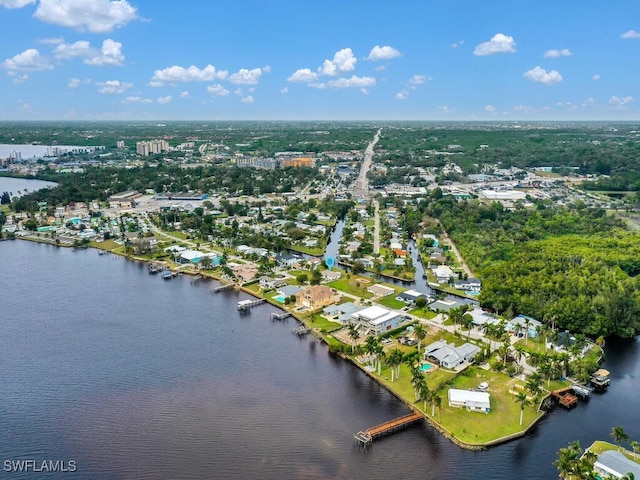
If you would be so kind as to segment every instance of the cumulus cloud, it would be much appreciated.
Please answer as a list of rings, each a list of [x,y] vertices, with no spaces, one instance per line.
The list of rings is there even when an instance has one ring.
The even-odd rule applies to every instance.
[[[524,73],[523,76],[528,79],[535,82],[540,83],[547,85],[551,85],[562,81],[562,77],[560,73],[555,70],[547,71],[539,66],[536,67]]]
[[[599,74],[595,74],[592,76],[592,80],[597,81],[601,79],[601,76]]]
[[[127,0],[40,0],[34,16],[43,22],[73,28],[80,31],[87,31],[95,33],[106,33],[124,25],[137,18],[136,8],[130,5]]]
[[[230,92],[220,84],[216,84],[207,87],[207,93],[209,93],[216,96],[225,96],[229,95]]]
[[[463,45],[465,41],[461,40],[457,42],[453,42],[455,43],[451,44],[451,48],[458,48],[458,47]]]
[[[503,53],[516,53],[514,38],[500,33],[498,33],[490,39],[490,41],[481,43],[475,47],[474,55],[481,56]]]
[[[179,98],[189,98],[190,96],[189,92],[185,90],[186,91],[182,91],[179,96],[181,97]]]
[[[155,70],[154,74],[150,83],[151,86],[161,86],[168,83],[173,84],[181,82],[224,80],[228,77],[228,72],[224,70],[217,70],[214,66],[209,64],[205,68],[201,69],[193,65],[187,68],[175,65],[161,70]]]
[[[134,85],[132,83],[122,82],[118,80],[109,80],[104,82],[96,82],[96,84],[99,88],[98,92],[102,94],[121,94],[123,93]]]
[[[305,83],[312,82],[316,81],[318,77],[317,73],[313,72],[308,68],[302,68],[293,73],[287,80],[288,82],[301,83]]]
[[[589,97],[582,103],[582,107],[588,107],[596,105],[596,102],[594,98],[590,97]]]
[[[365,95],[369,95],[369,93],[368,89],[364,88],[360,88],[360,92]]]
[[[262,68],[255,68],[250,70],[248,69],[241,69],[237,72],[230,75],[228,79],[231,83],[236,84],[242,84],[253,85],[258,83],[260,78],[262,74]]]
[[[341,78],[327,82],[328,86],[336,88],[344,88],[357,87],[359,88],[373,86],[376,82],[375,78],[369,77],[360,77],[353,75],[349,78]]]
[[[8,9],[21,8],[27,5],[35,3],[35,0],[0,0],[0,5]]]
[[[417,75],[417,74],[412,76],[409,80],[409,85],[414,86],[420,85],[425,83],[427,81],[427,77],[424,75]]]
[[[127,96],[123,101],[123,103],[135,103],[150,104],[154,102],[152,100],[147,98],[143,98],[139,96]]]
[[[88,41],[77,41],[71,44],[63,43],[57,45],[53,52],[55,59],[70,59],[78,57],[83,58],[85,64],[96,66],[122,66],[124,61],[124,56],[121,51],[122,43],[109,39],[104,40],[100,50],[92,48]]]
[[[68,83],[67,86],[70,88],[78,88],[82,83],[82,81],[80,79],[76,78],[71,78]]]
[[[545,57],[543,58],[554,58],[570,56],[572,55],[572,52],[568,49],[550,49],[545,52],[543,56]]]
[[[283,87],[280,91],[280,93],[284,94],[288,93],[288,87]]]
[[[634,30],[629,30],[619,36],[623,39],[636,39],[640,38],[640,32],[638,32]]]
[[[495,107],[491,105],[488,105],[483,109],[487,112],[492,113],[496,111],[496,109]]]
[[[345,72],[350,72],[354,70],[357,59],[354,55],[351,48],[344,48],[335,53],[333,60],[325,60],[321,67],[317,68],[320,75],[335,76]]]
[[[9,71],[10,74],[20,71],[21,72],[26,72],[46,70],[50,70],[54,68],[52,64],[47,59],[43,57],[37,49],[28,49],[23,52],[14,56],[14,57],[7,59],[2,63],[3,68]]]
[[[404,100],[408,98],[409,94],[410,93],[406,90],[399,91],[401,92],[396,93],[395,98],[398,100]]]
[[[399,57],[401,56],[401,52],[398,50],[390,46],[381,46],[377,45],[373,47],[368,56],[367,59],[372,61],[387,60]]]
[[[633,97],[631,96],[622,97],[612,96],[609,100],[609,104],[614,107],[619,108],[625,108],[633,101]]]
[[[254,97],[250,95],[246,97],[243,97],[241,100],[241,102],[245,104],[249,104],[254,103]]]
[[[453,111],[453,109],[446,105],[436,107],[439,108],[437,109],[444,113],[449,113]]]
[[[51,45],[56,45],[60,44],[64,42],[64,38],[62,37],[50,37],[48,38],[43,38],[38,40],[38,43],[42,44]]]
[[[20,84],[25,82],[29,79],[28,74],[22,74],[13,77],[12,82],[16,84]]]
[[[157,103],[160,104],[166,104],[171,103],[173,99],[171,95],[167,95],[169,96],[160,97],[157,99]]]

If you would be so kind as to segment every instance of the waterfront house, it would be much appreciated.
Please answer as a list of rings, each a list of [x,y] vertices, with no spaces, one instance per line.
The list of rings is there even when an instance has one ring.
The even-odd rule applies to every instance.
[[[621,452],[614,450],[606,450],[599,455],[594,465],[594,471],[603,478],[632,478],[628,474],[630,473],[634,475],[634,478],[640,478],[640,465],[637,463],[629,459]]]
[[[535,338],[537,335],[537,330],[542,324],[542,323],[530,317],[523,315],[519,315],[512,319],[507,323],[506,327],[508,332],[514,332],[518,331],[523,333],[527,330],[527,334],[529,338]]]
[[[400,322],[401,316],[400,314],[379,306],[371,306],[351,314],[350,322],[356,325],[358,329],[364,330],[366,336],[369,333],[378,335],[398,327]]]
[[[395,289],[379,284],[374,284],[374,285],[367,287],[366,291],[378,297],[385,297],[391,295],[395,293]]]
[[[449,344],[444,340],[439,340],[425,347],[424,352],[424,356],[425,360],[435,361],[439,365],[444,368],[453,369],[467,362],[472,363],[479,350],[477,346],[470,343],[466,343],[457,348],[454,344]]]
[[[301,307],[306,307],[312,310],[315,310],[330,305],[335,302],[335,294],[332,288],[322,285],[312,285],[303,289],[295,294],[296,300],[296,306]]]
[[[448,312],[452,309],[459,307],[463,304],[462,303],[454,300],[438,300],[428,304],[429,308],[437,312]]]
[[[409,305],[413,305],[418,298],[423,298],[428,299],[428,296],[426,294],[419,292],[415,290],[407,290],[407,291],[400,293],[396,296],[396,300],[401,301]]]
[[[248,282],[254,279],[258,273],[258,269],[255,265],[251,264],[235,264],[231,268],[234,274],[242,283]]]
[[[276,288],[276,292],[280,295],[285,298],[288,298],[294,295],[300,291],[302,289],[298,287],[293,285],[285,285],[283,286]]]
[[[267,276],[263,276],[259,278],[259,284],[261,288],[265,290],[269,290],[274,289],[287,284],[286,279],[284,278],[275,278]]]
[[[444,265],[440,265],[431,269],[436,278],[437,282],[441,284],[444,283],[448,283],[450,279],[454,277],[455,275],[449,266]]]
[[[337,280],[341,278],[341,273],[338,271],[322,270],[321,274],[323,281],[328,282]]]
[[[454,282],[454,287],[459,290],[475,292],[479,292],[481,288],[481,282],[477,279],[473,278],[469,278],[465,280],[458,280]]]
[[[323,309],[323,315],[327,320],[343,324],[348,324],[351,314],[363,309],[362,307],[359,307],[352,302],[347,302],[342,304],[336,305],[332,305],[328,306]]]
[[[448,389],[448,403],[450,407],[465,408],[469,411],[488,413],[490,412],[490,396],[489,392],[455,389]]]

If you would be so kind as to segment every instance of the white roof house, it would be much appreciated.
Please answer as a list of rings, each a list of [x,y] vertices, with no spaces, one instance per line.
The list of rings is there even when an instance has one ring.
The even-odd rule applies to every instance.
[[[594,464],[594,469],[596,473],[605,476],[611,476],[614,478],[621,478],[631,472],[636,478],[640,478],[640,465],[637,463],[630,460],[621,453],[615,450],[609,450],[601,453]]]
[[[474,411],[488,413],[490,412],[490,394],[487,392],[456,389],[448,389],[448,402],[450,407],[465,408],[469,411]]]
[[[437,279],[438,283],[448,283],[449,279],[455,276],[455,275],[449,266],[444,265],[440,265],[432,269],[432,270]]]
[[[372,306],[356,312],[351,315],[351,322],[363,327],[378,335],[399,326],[400,314],[379,306]]]
[[[424,352],[425,359],[431,359],[437,361],[441,367],[453,369],[465,362],[472,362],[480,348],[475,345],[466,343],[457,348],[454,344],[449,344],[444,340],[439,340],[425,347]]]

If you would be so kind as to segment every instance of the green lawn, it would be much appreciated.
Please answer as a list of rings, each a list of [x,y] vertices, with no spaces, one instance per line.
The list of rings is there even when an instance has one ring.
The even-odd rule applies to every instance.
[[[391,309],[401,309],[407,305],[402,301],[397,300],[394,295],[391,295],[375,301],[375,302]]]
[[[425,307],[423,308],[414,308],[409,311],[410,314],[421,318],[428,319],[432,319],[436,317],[437,313],[433,312]]]
[[[339,323],[330,321],[328,320],[320,314],[316,314],[307,320],[307,324],[312,328],[318,328],[323,333],[329,333],[343,328],[343,325]]]
[[[307,247],[300,245],[290,245],[289,248],[294,251],[310,255],[317,256],[322,256],[324,252],[325,248],[325,244],[322,240],[318,242],[319,247]]]
[[[366,299],[373,297],[372,293],[366,291],[366,288],[374,284],[373,280],[365,278],[365,280],[369,280],[369,283],[360,282],[361,277],[357,275],[351,275],[351,278],[344,277],[338,280],[328,283],[328,286],[340,291]]]
[[[604,441],[595,441],[587,450],[592,451],[599,455],[601,453],[605,451],[618,449],[617,445]],[[640,457],[638,457],[632,452],[626,449],[622,448],[620,451],[630,460],[640,464]]]

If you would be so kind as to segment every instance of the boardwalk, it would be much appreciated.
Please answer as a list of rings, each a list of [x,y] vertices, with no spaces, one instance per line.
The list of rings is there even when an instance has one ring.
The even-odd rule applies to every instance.
[[[383,436],[391,434],[412,424],[424,418],[422,414],[418,413],[412,413],[401,417],[397,418],[376,426],[370,428],[363,432],[359,432],[354,435],[354,441],[360,446],[366,449],[367,447],[371,445],[372,441]]]

